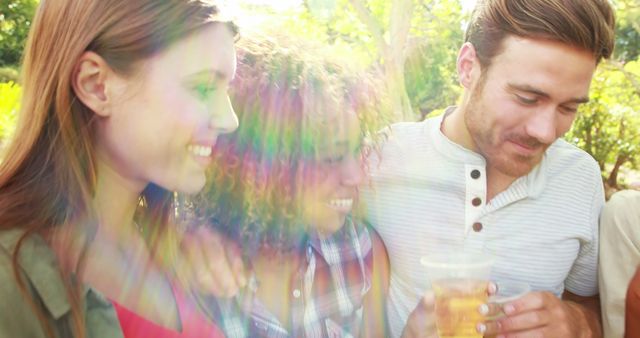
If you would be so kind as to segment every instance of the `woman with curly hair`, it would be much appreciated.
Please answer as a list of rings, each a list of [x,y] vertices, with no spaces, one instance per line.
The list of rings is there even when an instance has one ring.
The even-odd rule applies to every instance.
[[[365,170],[362,158],[372,147],[363,140],[384,122],[373,108],[377,101],[376,93],[363,85],[366,81],[329,57],[313,45],[279,36],[279,39],[245,37],[238,44],[238,73],[231,96],[240,120],[238,131],[221,138],[215,149],[210,183],[195,202],[194,209],[199,221],[213,227],[227,238],[239,244],[248,269],[249,283],[232,299],[214,299],[209,304],[228,337],[345,337],[365,335],[384,336],[383,298],[384,278],[377,278],[386,266],[386,252],[376,233],[351,214],[357,202],[358,187],[363,181]]]

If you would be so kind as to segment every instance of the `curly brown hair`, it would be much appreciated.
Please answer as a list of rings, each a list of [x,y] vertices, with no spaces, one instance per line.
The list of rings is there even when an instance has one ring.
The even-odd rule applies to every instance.
[[[268,247],[282,253],[297,249],[304,242],[308,228],[301,220],[303,207],[300,200],[303,174],[317,163],[319,141],[331,136],[330,117],[354,111],[359,119],[362,138],[371,140],[376,131],[387,122],[384,106],[385,100],[376,88],[375,77],[354,71],[318,45],[288,36],[271,34],[267,36],[242,37],[238,43],[238,70],[231,91],[231,97],[240,122],[237,132],[218,138],[208,185],[192,202],[198,223],[210,224],[223,234],[241,244],[244,254],[250,258],[260,248]],[[361,148],[363,155],[372,149],[374,141]]]
[[[537,1],[523,0],[479,0],[476,5],[465,35],[465,40],[473,44],[483,68],[489,67],[492,59],[502,51],[502,43],[508,35],[537,39],[546,39],[577,47],[591,52],[597,62],[604,58],[609,58],[613,52],[615,40],[615,20],[613,7],[608,0],[541,0]]]

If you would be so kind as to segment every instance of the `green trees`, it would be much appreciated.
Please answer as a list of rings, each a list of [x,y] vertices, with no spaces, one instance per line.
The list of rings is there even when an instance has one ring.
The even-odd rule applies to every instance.
[[[602,62],[595,75],[591,87],[591,101],[580,109],[572,130],[567,134],[566,139],[590,153],[600,165],[605,185],[610,192],[624,187],[627,183],[633,184],[620,175],[638,169],[640,151],[640,4],[635,0],[619,0],[614,2],[617,10],[616,48],[613,59]]]
[[[14,83],[18,78],[18,72],[16,69],[21,59],[22,53],[29,29],[31,20],[38,2],[37,0],[0,0],[0,152],[3,148],[3,145],[12,134],[15,128],[17,118],[16,114],[19,107],[21,91],[20,86]]]
[[[450,0],[446,1],[434,1],[421,3],[421,13],[414,18],[412,42],[405,66],[405,78],[408,94],[415,112],[418,119],[423,119],[431,112],[455,104],[461,92],[461,88],[458,84],[455,66],[458,50],[463,40],[463,29],[462,25],[466,16],[457,0]]]
[[[616,50],[615,52],[618,59],[623,60],[632,60],[637,59],[640,54],[640,3],[636,0],[615,0],[614,4],[617,10],[616,17],[617,22],[616,26]]]
[[[398,120],[416,120],[422,118],[434,109],[454,103],[459,91],[453,72],[457,50],[462,39],[462,25],[464,17],[459,0],[429,0],[425,1],[405,0],[337,0],[328,2],[317,0],[305,0],[305,11],[301,14],[305,19],[305,26],[312,26],[315,34],[329,43],[346,45],[358,55],[367,66],[383,75],[384,90],[388,96],[394,114]]]
[[[640,62],[636,60],[622,65],[617,61],[605,62],[597,71],[591,86],[591,101],[580,108],[577,118],[571,131],[567,134],[566,138],[591,154],[599,164],[602,171],[604,181],[608,189],[618,189],[620,183],[618,179],[621,169],[637,169],[640,143],[640,92],[632,83],[632,78],[640,79]]]
[[[25,41],[27,37],[31,22],[38,0],[0,0],[0,67],[15,66],[19,64]]]
[[[462,9],[461,0],[304,0],[303,5],[283,12],[277,12],[265,5],[252,5],[244,20],[265,22],[256,29],[267,27],[290,34],[320,41],[335,53],[348,54],[350,61],[368,69],[377,80],[377,90],[386,96],[388,104],[381,108],[393,111],[395,120],[420,120],[433,111],[455,103],[461,91],[455,71],[455,59],[461,42],[467,13]],[[591,102],[581,107],[573,128],[565,138],[591,153],[599,164],[607,187],[614,189],[622,188],[633,180],[628,174],[640,168],[640,123],[640,2],[636,0],[612,0],[617,12],[616,49],[614,58],[601,64],[594,78],[591,89]],[[19,62],[32,15],[38,0],[0,0],[0,83],[16,77],[16,70],[3,71],[2,67],[8,65],[14,67]],[[2,85],[0,89],[0,140],[10,132],[19,93],[18,87]],[[258,12],[264,17],[259,19]]]

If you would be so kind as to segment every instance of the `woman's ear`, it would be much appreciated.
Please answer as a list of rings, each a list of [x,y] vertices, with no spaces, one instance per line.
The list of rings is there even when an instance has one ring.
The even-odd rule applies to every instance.
[[[464,43],[459,52],[457,60],[457,69],[459,81],[464,88],[469,89],[474,81],[475,68],[480,67],[479,61],[476,54],[475,47],[469,42]]]
[[[97,115],[105,117],[110,115],[109,102],[109,98],[107,94],[107,82],[109,78],[113,74],[110,67],[103,58],[94,52],[88,51],[83,53],[76,63],[72,77],[72,86],[78,99],[94,112]]]

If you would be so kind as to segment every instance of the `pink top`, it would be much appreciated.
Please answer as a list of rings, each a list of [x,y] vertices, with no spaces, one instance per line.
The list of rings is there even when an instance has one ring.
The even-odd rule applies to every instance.
[[[177,304],[180,319],[182,326],[182,332],[175,331],[154,323],[122,306],[114,301],[111,302],[114,306],[125,338],[141,338],[152,337],[175,338],[199,338],[203,337],[212,338],[224,338],[222,331],[199,311],[196,305],[187,298],[184,295],[179,288],[172,286],[173,293]]]

